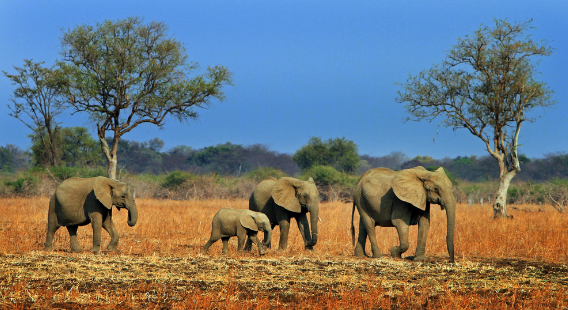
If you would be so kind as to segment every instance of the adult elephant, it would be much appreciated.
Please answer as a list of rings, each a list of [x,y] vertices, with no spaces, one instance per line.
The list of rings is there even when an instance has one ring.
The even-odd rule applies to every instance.
[[[66,226],[70,236],[70,244],[72,252],[81,252],[82,250],[77,238],[77,232],[78,226],[83,226],[91,223],[93,230],[93,246],[92,251],[96,253],[100,252],[102,227],[109,233],[111,240],[107,248],[112,251],[116,249],[119,239],[118,233],[112,220],[112,205],[116,206],[118,210],[125,207],[128,211],[128,225],[133,226],[137,223],[138,213],[134,198],[134,191],[125,183],[103,177],[96,177],[92,178],[70,178],[61,183],[50,200],[48,216],[47,238],[45,244],[45,250],[52,250],[53,238],[56,231],[62,226]]]
[[[353,215],[356,207],[360,215],[359,234],[355,249],[355,256],[365,256],[365,246],[367,235],[370,239],[373,257],[381,257],[382,255],[377,243],[374,226],[393,227],[397,229],[400,242],[400,246],[393,246],[390,251],[392,256],[400,258],[409,246],[408,238],[409,232],[409,226],[418,224],[418,239],[414,261],[425,260],[425,248],[430,222],[430,203],[439,204],[441,208],[446,210],[447,222],[447,233],[446,238],[450,261],[454,263],[455,199],[452,192],[452,184],[441,167],[432,173],[421,166],[396,172],[386,168],[379,168],[371,169],[361,176],[353,192],[353,203],[351,231],[354,244],[354,234]]]
[[[283,177],[279,179],[269,178],[264,180],[257,185],[250,197],[249,202],[249,209],[253,211],[261,212],[267,215],[273,229],[276,225],[280,226],[280,232],[279,249],[284,251],[287,247],[291,218],[295,218],[302,237],[304,241],[304,245],[306,249],[313,249],[317,242],[319,203],[319,193],[312,177],[307,181],[302,181],[298,179],[289,177]],[[249,250],[253,241],[248,238],[245,249]],[[311,232],[307,217],[307,212],[310,212]]]

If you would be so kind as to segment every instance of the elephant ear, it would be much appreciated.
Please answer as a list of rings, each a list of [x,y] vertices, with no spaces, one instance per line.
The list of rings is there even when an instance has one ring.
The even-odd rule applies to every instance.
[[[301,181],[296,179],[292,178],[283,177],[278,180],[274,186],[271,191],[271,195],[277,205],[278,205],[289,211],[299,213],[301,212],[301,206],[296,196],[296,189],[301,186]]]
[[[247,212],[242,212],[239,219],[242,226],[245,228],[250,229],[248,230],[258,231],[258,227],[254,218],[253,215]]]
[[[96,177],[93,188],[95,193],[96,198],[108,209],[111,209],[113,204],[112,195],[112,189],[114,186],[115,181],[109,179],[104,177]]]
[[[426,210],[427,195],[423,184],[424,178],[422,169],[412,169],[407,169],[400,172],[393,178],[392,185],[393,190],[396,196],[401,200],[411,204],[421,210]],[[425,173],[427,170],[423,169]]]

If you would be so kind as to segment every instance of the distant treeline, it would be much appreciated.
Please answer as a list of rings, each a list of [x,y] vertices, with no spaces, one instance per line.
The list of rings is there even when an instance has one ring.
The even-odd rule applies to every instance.
[[[200,149],[194,149],[188,146],[178,146],[163,152],[164,142],[157,137],[146,142],[120,140],[118,150],[118,170],[134,174],[148,173],[157,175],[170,173],[178,170],[198,174],[216,173],[222,175],[239,176],[263,167],[268,167],[279,170],[290,176],[296,176],[302,172],[298,163],[304,168],[308,167],[305,162],[316,162],[316,165],[329,165],[338,170],[356,175],[374,167],[385,167],[396,170],[414,167],[419,165],[431,170],[440,166],[445,168],[451,178],[474,182],[494,180],[498,177],[497,163],[491,156],[460,156],[453,158],[434,159],[428,156],[418,156],[411,158],[401,152],[393,152],[384,156],[358,155],[356,145],[351,141],[343,139],[331,139],[325,142],[313,137],[309,143],[293,155],[276,152],[261,144],[256,144],[247,146],[229,143],[221,144]],[[62,129],[61,151],[59,162],[68,167],[104,167],[106,163],[99,144],[81,127]],[[564,179],[568,178],[568,154],[564,153],[546,154],[543,158],[529,158],[520,154],[521,171],[515,180],[540,182],[559,178]],[[13,145],[0,146],[0,170],[5,173],[21,171],[46,165],[42,141],[32,138],[33,146],[25,151]],[[348,153],[357,154],[355,158],[341,159]],[[347,164],[342,165],[333,163],[342,161]]]

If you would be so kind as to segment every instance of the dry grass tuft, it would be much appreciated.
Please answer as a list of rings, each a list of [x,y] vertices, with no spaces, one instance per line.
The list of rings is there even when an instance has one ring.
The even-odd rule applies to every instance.
[[[358,309],[381,308],[452,308],[469,309],[492,308],[532,309],[537,307],[560,308],[568,306],[568,214],[561,214],[548,207],[542,212],[527,212],[510,210],[514,220],[493,220],[490,207],[460,205],[456,217],[456,264],[448,264],[445,240],[445,213],[433,205],[432,223],[427,246],[430,262],[419,263],[387,257],[379,259],[355,259],[350,234],[351,204],[337,202],[321,204],[320,238],[314,252],[304,251],[299,233],[294,223],[288,250],[284,252],[271,251],[261,258],[255,248],[251,253],[236,254],[236,237],[230,240],[229,256],[221,256],[221,242],[215,243],[205,255],[199,249],[209,238],[212,217],[221,207],[248,208],[248,201],[242,200],[180,201],[145,199],[137,200],[140,216],[138,224],[132,228],[127,226],[127,213],[114,211],[115,222],[120,233],[119,251],[94,255],[89,252],[92,242],[92,231],[89,225],[79,229],[79,240],[85,251],[78,254],[70,253],[67,230],[63,228],[56,233],[53,253],[42,252],[47,222],[47,198],[0,199],[0,308],[209,308],[228,309],[285,307],[319,309],[352,308]],[[377,228],[380,246],[384,253],[398,242],[394,228]],[[416,245],[416,226],[411,231],[411,247],[405,256],[412,256]],[[103,247],[110,241],[107,233],[103,231]],[[279,233],[277,228],[273,235],[273,244],[277,244]]]

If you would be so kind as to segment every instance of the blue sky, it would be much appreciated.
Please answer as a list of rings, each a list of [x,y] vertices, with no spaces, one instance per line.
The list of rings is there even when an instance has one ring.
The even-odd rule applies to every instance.
[[[122,137],[128,140],[145,141],[157,137],[165,141],[164,151],[178,145],[187,145],[196,149],[227,142],[246,145],[261,143],[278,152],[293,153],[315,136],[325,139],[344,137],[357,143],[361,154],[381,156],[400,150],[409,156],[426,155],[437,158],[487,154],[484,144],[465,130],[437,129],[437,122],[404,122],[406,115],[402,105],[395,102],[397,92],[408,77],[441,62],[458,39],[478,29],[481,24],[492,26],[495,17],[517,23],[533,18],[533,39],[547,41],[556,51],[550,56],[541,60],[539,77],[554,91],[555,107],[533,111],[536,122],[523,124],[520,137],[520,152],[530,157],[540,157],[548,153],[568,151],[568,117],[566,72],[568,65],[568,1],[484,1],[173,1],[0,1],[0,70],[15,73],[13,66],[21,66],[25,58],[52,64],[59,56],[61,32],[79,25],[137,16],[166,23],[170,34],[185,44],[190,60],[198,62],[203,70],[206,66],[223,65],[233,72],[234,85],[226,88],[226,101],[213,103],[207,110],[201,110],[199,120],[182,124],[171,118],[162,130],[152,125],[143,125]],[[30,147],[29,128],[9,115],[6,105],[15,88],[3,74],[0,78],[0,121],[0,145],[15,144],[24,149]],[[93,126],[85,115],[68,115],[61,119],[63,126],[85,126],[94,134]]]

